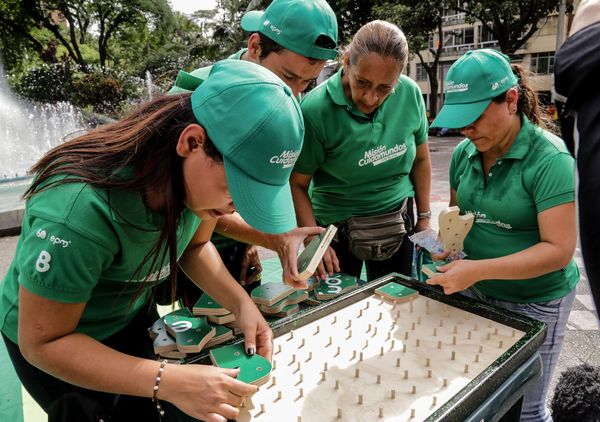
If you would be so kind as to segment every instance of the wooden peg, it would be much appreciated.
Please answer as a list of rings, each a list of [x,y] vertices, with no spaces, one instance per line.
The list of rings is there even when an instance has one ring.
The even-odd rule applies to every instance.
[[[359,355],[359,361],[362,362],[363,360],[363,352],[360,352]]]
[[[494,328],[494,335],[498,335],[498,328],[496,328],[498,327]]]
[[[407,340],[408,340],[409,336],[409,332],[407,330],[405,333],[404,339]]]
[[[363,348],[364,349],[366,349],[368,346],[368,339],[365,340],[365,344]]]
[[[381,321],[383,315],[382,312],[379,312],[378,317],[376,321],[378,322]]]
[[[435,407],[437,404],[437,396],[433,396],[432,401],[432,407]]]
[[[396,367],[400,367],[400,358],[397,358],[396,361]]]
[[[516,330],[513,329],[512,331],[512,335],[511,335],[513,338],[516,337]]]
[[[470,340],[471,340],[472,336],[472,332],[470,331],[468,331],[467,339]]]
[[[298,360],[297,365],[297,367],[295,371],[293,372],[295,373],[299,371],[300,371],[301,367],[301,364]]]
[[[393,350],[395,346],[395,340],[393,340],[391,341],[390,350]]]
[[[420,347],[420,339],[416,339],[416,347]]]
[[[389,331],[387,336],[386,341],[389,341],[391,338],[391,331]]]
[[[371,303],[367,301],[364,309],[367,310],[369,308],[370,304]]]
[[[451,355],[451,360],[455,360],[456,356],[455,352],[453,349]]]
[[[273,360],[272,365],[272,370],[275,370],[276,368],[276,362],[277,361]]]
[[[425,365],[428,369],[430,366],[430,358],[426,358],[426,362]]]
[[[332,338],[333,337],[329,336],[328,342],[325,347],[329,347],[332,343]]]
[[[303,388],[299,388],[299,394],[298,398],[302,398],[303,396]]]
[[[380,348],[380,356],[383,356],[384,354],[384,350],[383,346],[381,347]]]
[[[457,325],[455,325],[453,330],[453,334],[458,334],[458,329]]]
[[[416,394],[416,385],[412,385],[412,389],[411,392],[412,394]]]
[[[456,336],[453,336],[453,338],[452,345],[456,345]]]
[[[352,330],[348,330],[348,337],[347,335],[346,339],[350,339],[352,336]]]
[[[384,417],[383,412],[383,408],[379,408],[379,413],[378,417],[381,418],[383,418]]]
[[[333,356],[335,357],[339,356],[340,352],[340,348],[338,345],[336,352],[337,353]]]
[[[310,361],[312,358],[312,352],[309,352],[308,355],[307,359],[304,361],[306,362]]]
[[[442,340],[438,341],[437,348],[440,349],[442,348],[442,341],[440,341]]]
[[[381,384],[381,375],[377,375],[377,379],[376,382],[377,384]]]
[[[395,399],[396,395],[396,393],[394,389],[392,389],[391,392],[391,399]]]
[[[480,358],[480,355],[478,354],[476,354],[475,358],[475,362],[478,363]]]
[[[335,390],[339,390],[340,384],[339,380],[336,380],[335,383]]]
[[[292,329],[289,334],[289,336],[287,340],[288,341],[292,340],[294,335],[294,331]]]
[[[303,338],[301,341],[300,346],[299,344],[299,348],[300,348],[304,347],[305,343],[305,339]]]
[[[491,338],[491,333],[487,333],[486,340],[488,340],[488,342]]]
[[[474,331],[478,331],[478,324],[474,324],[473,332]]]
[[[332,324],[335,324],[337,321],[337,316],[334,316],[332,322]]]
[[[320,326],[318,325],[317,325],[315,333],[312,335],[316,335],[319,334],[320,330]]]
[[[327,371],[328,369],[328,364],[329,363],[325,362],[324,363],[323,371]]]
[[[350,360],[354,359],[355,358],[357,354],[356,350],[354,350],[352,356]]]
[[[282,399],[282,391],[278,391],[277,396],[277,397],[274,401],[274,402],[278,401]]]
[[[479,348],[479,352],[477,353],[481,353],[479,354],[483,353],[483,345],[480,345]]]
[[[428,369],[427,372],[427,378],[431,378],[432,374],[432,370],[430,369]]]
[[[362,394],[359,394],[358,397],[358,401],[357,399],[358,405],[362,405],[363,403],[363,398]]]
[[[503,342],[501,339],[499,342],[499,346],[497,347],[502,348],[503,348]]]
[[[421,323],[421,319],[420,315],[417,319],[417,324],[420,325]]]
[[[448,381],[446,377],[444,377],[443,380],[443,387],[447,387],[448,385]]]
[[[363,313],[363,311],[364,310],[360,309],[357,317],[359,318],[362,317]]]
[[[348,321],[348,324],[346,328],[347,329],[351,328],[352,324],[352,320],[350,318]]]
[[[275,386],[276,384],[276,377],[272,377],[272,381],[271,386]]]
[[[341,419],[342,417],[342,410],[343,409],[339,408],[337,410],[337,419]]]
[[[439,327],[443,327],[443,320],[441,319],[440,318]]]
[[[468,364],[465,364],[464,371],[465,374],[469,373],[469,368]]]
[[[414,418],[416,414],[415,408],[411,408],[410,418]]]
[[[374,327],[372,337],[376,336],[377,334],[377,327]]]
[[[408,370],[404,370],[404,374],[403,379],[408,379]]]
[[[416,326],[415,322],[412,322],[411,329],[413,331],[415,330]]]
[[[434,327],[433,330],[433,335],[434,337],[437,336],[437,328]]]
[[[358,368],[356,368],[355,371],[355,378],[359,378],[360,374],[360,372]]]
[[[324,371],[322,372],[321,381],[326,381],[326,372]]]
[[[406,344],[403,344],[403,347],[402,352],[405,353],[406,353]]]
[[[276,354],[280,353],[282,351],[282,347],[281,344],[278,344],[278,348],[276,352],[274,353]]]
[[[264,404],[261,403],[260,406],[260,412],[261,414],[266,412],[266,408]]]
[[[368,333],[372,328],[371,324],[368,324],[368,327],[366,331]]]

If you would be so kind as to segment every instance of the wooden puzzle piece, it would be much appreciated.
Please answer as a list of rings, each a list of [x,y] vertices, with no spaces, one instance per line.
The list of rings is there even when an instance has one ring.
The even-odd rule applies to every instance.
[[[207,318],[209,322],[211,322],[215,324],[222,325],[235,321],[235,315],[231,313],[229,313],[225,315],[207,315],[206,318]]]
[[[263,357],[257,354],[250,356],[246,354],[243,342],[237,344],[224,346],[210,350],[210,358],[214,365],[221,368],[240,368],[240,372],[237,379],[244,382],[260,386],[269,380],[272,367],[271,363]]]
[[[331,241],[332,241],[337,231],[337,227],[330,224],[324,232],[314,237],[301,253],[298,257],[298,264],[299,280],[306,280],[312,276],[320,262]]]
[[[358,278],[350,275],[338,273],[334,273],[332,276],[320,281],[319,285],[315,290],[315,297],[319,300],[326,300],[331,299],[358,287]]]
[[[282,283],[265,283],[253,289],[251,293],[251,297],[256,304],[270,306],[280,301],[291,294],[297,289]]]
[[[295,313],[299,312],[300,308],[298,304],[291,304],[286,306],[278,313],[271,315],[281,318],[286,317]]]
[[[320,300],[316,299],[314,290],[313,290],[308,293],[308,298],[303,301],[303,303],[304,303],[311,306],[315,306],[320,304],[321,302]]]
[[[174,339],[168,333],[163,319],[161,318],[154,322],[152,326],[148,329],[150,336],[153,340],[154,353],[166,357],[178,359],[186,357],[186,353],[180,352]]]
[[[187,308],[182,308],[166,315],[163,319],[165,323],[167,331],[174,337],[179,351],[189,353],[199,353],[205,345],[215,334],[215,328],[209,325],[205,317],[194,317]]]
[[[303,290],[296,290],[295,292],[278,302],[273,305],[269,306],[259,305],[258,307],[260,311],[264,314],[272,315],[280,313],[286,306],[291,305],[297,304],[303,301],[308,298],[308,293]]]
[[[233,338],[233,332],[230,328],[220,325],[215,325],[215,333],[214,337],[207,342],[206,347],[211,347],[223,343],[229,339]]]
[[[440,212],[438,220],[439,224],[440,235],[441,241],[445,250],[450,252],[450,256],[454,256],[463,250],[464,245],[464,240],[472,227],[474,220],[473,214],[469,213],[465,215],[460,215],[460,209],[456,206],[451,206]]]
[[[208,295],[204,293],[193,307],[192,311],[194,315],[209,315],[220,316],[230,314],[230,311],[224,308]]]
[[[418,296],[418,292],[415,290],[410,288],[394,282],[389,283],[376,289],[374,293],[392,300],[396,302],[402,302],[407,301]]]
[[[448,264],[448,262],[443,260],[439,261],[434,262],[436,263],[431,263],[425,264],[422,266],[421,271],[430,278],[433,277],[441,275],[442,273],[437,271],[437,267],[439,267]]]

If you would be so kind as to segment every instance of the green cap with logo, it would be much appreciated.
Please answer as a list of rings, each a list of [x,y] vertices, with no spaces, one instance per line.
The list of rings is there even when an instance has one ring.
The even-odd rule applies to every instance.
[[[301,149],[304,135],[304,126],[300,108],[290,88],[265,67],[247,61],[233,60],[223,60],[215,64],[207,79],[191,95],[192,108],[196,118],[223,157],[228,187],[236,209],[247,223],[257,229],[269,233],[281,233],[297,227],[289,183],[290,174]]]
[[[335,59],[339,53],[336,48],[326,48],[315,45],[318,37],[323,36],[330,38],[336,46],[337,44],[338,25],[334,12],[325,0],[274,0],[264,12],[256,11],[251,11],[245,14],[241,21],[241,25],[244,30],[250,32],[260,32],[283,47],[303,56],[320,60]]]
[[[457,60],[450,68],[445,79],[445,97],[444,104],[431,126],[436,127],[459,128],[465,127],[477,120],[489,105],[493,99],[518,84],[518,78],[512,71],[509,57],[493,49],[481,49],[469,51]]]

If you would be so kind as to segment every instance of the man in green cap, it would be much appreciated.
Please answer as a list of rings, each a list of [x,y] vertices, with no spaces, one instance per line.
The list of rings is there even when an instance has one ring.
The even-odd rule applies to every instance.
[[[334,12],[325,0],[274,0],[265,11],[251,11],[245,14],[241,21],[242,28],[250,34],[246,47],[228,58],[257,63],[270,70],[291,88],[297,98],[320,73],[326,60],[337,58],[337,22]],[[252,228],[237,214],[220,218],[211,240],[215,244],[229,271],[250,292],[257,284],[261,266],[255,244],[277,251],[282,262],[284,282],[293,283],[297,276],[296,254],[304,237],[319,233],[315,228],[297,229],[283,235],[267,235]],[[174,94],[193,90],[209,76],[212,65],[189,72],[180,71],[175,83],[169,92]],[[192,307],[201,292],[184,279],[179,285],[184,292],[184,304]],[[293,167],[298,154],[288,154],[273,158],[274,162],[284,166]],[[304,283],[295,285],[300,288]]]

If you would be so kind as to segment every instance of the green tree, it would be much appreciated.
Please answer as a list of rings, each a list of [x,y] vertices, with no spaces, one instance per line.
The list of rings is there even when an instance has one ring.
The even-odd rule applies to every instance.
[[[349,43],[356,32],[365,24],[375,19],[375,15],[374,8],[382,1],[374,0],[327,0],[329,4],[335,12],[338,22],[338,42],[343,45]],[[392,4],[393,2],[388,2]]]
[[[474,1],[456,2],[455,10],[466,14],[467,21],[472,23],[479,20],[485,29],[494,35],[502,52],[510,56],[523,46],[539,28],[539,24],[551,13],[556,11],[561,0],[485,0],[481,1]]]

